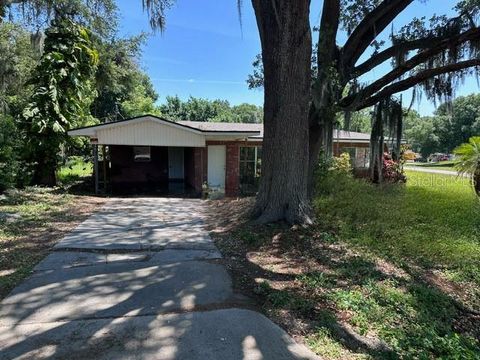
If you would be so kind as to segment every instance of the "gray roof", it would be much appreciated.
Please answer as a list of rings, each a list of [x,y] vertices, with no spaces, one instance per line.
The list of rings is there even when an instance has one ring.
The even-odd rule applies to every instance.
[[[249,123],[206,122],[198,121],[175,121],[168,120],[152,115],[145,115],[137,117],[79,128],[70,130],[68,134],[72,136],[85,136],[92,135],[95,130],[101,128],[114,126],[129,122],[141,121],[145,119],[152,119],[167,124],[185,127],[195,131],[200,131],[204,133],[228,133],[228,132],[240,134],[242,133],[249,138],[253,140],[259,140],[263,139],[263,124]],[[369,142],[370,134],[350,131],[335,130],[334,135],[334,140],[341,142]]]
[[[368,133],[364,133],[349,131],[339,130],[335,130],[334,133],[334,138],[340,140],[358,140],[369,141],[370,139],[370,134]]]
[[[211,132],[220,131],[243,131],[247,132],[254,131],[258,131],[263,133],[263,124],[245,123],[238,123],[216,122],[212,122],[190,121],[178,121],[179,124],[195,128],[204,131],[213,131]]]
[[[259,131],[261,135],[257,136],[252,136],[252,138],[263,138],[263,124],[245,123],[237,123],[215,122],[187,121],[178,121],[178,123],[187,126],[198,129],[204,131],[209,131],[213,132],[218,131],[243,131],[247,132],[252,131]],[[334,135],[334,139],[340,140],[351,141],[370,141],[370,134],[366,133],[362,133],[350,131],[335,130]]]

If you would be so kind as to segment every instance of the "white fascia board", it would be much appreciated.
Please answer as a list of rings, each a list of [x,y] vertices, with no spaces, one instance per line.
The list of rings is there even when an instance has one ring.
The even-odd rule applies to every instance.
[[[333,142],[342,143],[370,143],[370,140],[362,139],[333,139]]]
[[[86,136],[95,137],[98,130],[102,130],[114,127],[118,127],[138,122],[151,121],[156,122],[160,124],[169,126],[186,131],[188,131],[200,135],[206,134],[200,130],[187,126],[164,120],[150,116],[145,116],[128,120],[116,122],[106,123],[84,128],[70,130],[66,133],[70,136]]]

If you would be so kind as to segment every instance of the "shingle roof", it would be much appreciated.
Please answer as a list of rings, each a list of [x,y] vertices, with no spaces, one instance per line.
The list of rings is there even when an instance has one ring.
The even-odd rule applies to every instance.
[[[204,131],[213,131],[211,132],[220,131],[224,132],[227,131],[243,131],[247,132],[252,131],[258,131],[263,133],[263,124],[241,123],[212,122],[190,121],[178,121],[179,124],[195,128]]]
[[[259,131],[261,135],[257,136],[252,137],[263,138],[263,124],[243,123],[210,122],[190,121],[178,121],[178,123],[187,126],[198,129],[204,131],[246,131],[244,132],[253,131]],[[371,135],[367,133],[362,133],[350,131],[335,130],[334,135],[334,139],[343,140],[354,140],[369,141]]]
[[[370,134],[368,133],[363,133],[350,131],[336,130],[334,132],[334,139],[345,140],[355,139],[356,140],[370,140]]]
[[[216,133],[214,132],[223,133],[229,132],[240,133],[244,132],[247,137],[249,132],[260,133],[251,136],[248,138],[261,140],[263,137],[263,124],[247,123],[208,122],[194,121],[179,121],[175,122],[170,120],[163,119],[153,115],[143,115],[143,116],[106,123],[74,129],[67,132],[71,135],[76,136],[90,135],[84,132],[108,126],[114,126],[128,122],[141,121],[145,119],[152,118],[165,123],[176,124],[198,131]],[[370,134],[350,131],[335,130],[334,135],[334,140],[345,142],[353,141],[354,142],[368,142],[370,138]]]

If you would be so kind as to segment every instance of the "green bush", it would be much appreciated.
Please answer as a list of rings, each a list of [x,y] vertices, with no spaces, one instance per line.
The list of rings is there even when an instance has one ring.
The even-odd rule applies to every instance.
[[[332,162],[331,170],[347,175],[351,175],[353,171],[353,168],[352,168],[350,155],[347,153],[343,153],[338,157],[333,157]]]
[[[31,174],[26,163],[21,159],[22,149],[21,140],[18,135],[18,131],[15,123],[12,117],[8,116],[0,116],[0,192],[13,187],[22,187],[28,185]]]

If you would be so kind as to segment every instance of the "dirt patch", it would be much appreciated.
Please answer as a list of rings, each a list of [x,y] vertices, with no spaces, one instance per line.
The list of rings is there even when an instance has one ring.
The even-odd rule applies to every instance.
[[[30,189],[19,191],[15,191],[3,197],[0,203],[0,211],[11,215],[0,222],[0,298],[5,297],[11,289],[31,273],[34,266],[49,253],[56,243],[106,202],[106,199],[92,196],[75,196],[57,192],[52,189]]]

